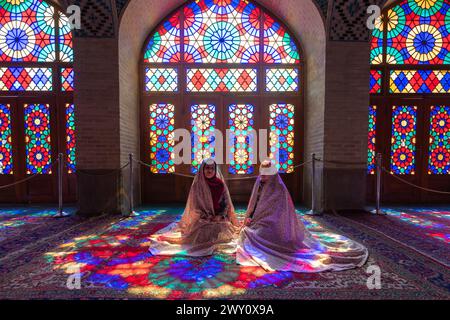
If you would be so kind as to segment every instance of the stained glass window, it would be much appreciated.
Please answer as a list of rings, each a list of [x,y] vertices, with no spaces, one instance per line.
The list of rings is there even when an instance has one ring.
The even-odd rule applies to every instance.
[[[142,94],[147,97],[156,94],[183,101],[185,95],[189,97],[188,111],[191,116],[192,138],[192,173],[196,172],[203,159],[215,156],[214,130],[217,122],[221,124],[228,122],[228,127],[241,135],[253,128],[254,105],[230,102],[214,105],[217,100],[205,101],[210,97],[232,95],[238,93],[243,96],[253,97],[258,100],[269,98],[271,94],[288,93],[292,98],[300,93],[301,85],[301,54],[296,42],[285,26],[252,1],[246,0],[191,0],[156,27],[145,46],[142,66],[143,82]],[[249,174],[253,172],[252,158],[248,158],[250,145],[247,138],[237,137],[230,147],[234,148],[232,164],[226,168],[232,174]],[[283,143],[284,153],[289,159],[284,159],[283,168],[287,173],[293,165],[293,148]],[[243,128],[241,122],[246,117],[247,128]],[[293,139],[293,130],[285,138]],[[154,172],[166,173],[157,168]],[[195,101],[201,95],[203,101]]]
[[[214,69],[187,69],[187,91],[194,92],[253,92],[257,90],[257,74],[256,69]]]
[[[146,76],[145,77],[145,90],[149,92],[176,92],[178,89],[178,76],[176,68],[146,68],[145,71]]]
[[[368,173],[371,174],[375,174],[376,160],[376,116],[377,106],[373,105],[369,107],[369,124],[368,147]]]
[[[264,30],[263,35],[264,40],[263,57],[264,55],[263,61],[267,63],[298,63],[300,58],[297,47],[293,39],[281,24],[273,19],[270,15],[264,13],[264,24],[263,26]]]
[[[429,161],[429,166],[428,173],[440,175],[445,174],[450,174],[450,106],[431,106],[430,123],[430,138]]]
[[[50,107],[46,104],[31,104],[29,105],[25,105],[25,110],[24,114],[25,120],[25,135],[27,174],[51,174],[51,148],[50,125]]]
[[[189,3],[184,9],[185,20],[184,24],[186,61],[200,63],[254,63],[259,61],[260,12],[260,9],[253,4],[238,0],[224,1],[201,0]]]
[[[26,62],[30,61],[37,62],[50,62],[55,61],[56,57],[55,50],[55,21],[53,17],[54,11],[53,7],[41,0],[23,0],[21,1],[0,1],[0,7],[2,18],[0,21],[0,61],[17,62]]]
[[[392,134],[390,150],[391,172],[395,174],[414,174],[416,170],[415,162],[423,163],[428,160],[428,174],[450,174],[446,166],[448,151],[445,141],[449,136],[442,136],[439,125],[445,125],[445,121],[436,122],[436,118],[444,117],[449,112],[442,106],[436,106],[435,96],[442,95],[450,93],[450,73],[447,69],[450,62],[450,0],[401,0],[397,5],[389,7],[378,20],[372,33],[371,52],[371,64],[376,66],[377,71],[371,69],[371,79],[370,94],[380,94],[372,101],[377,104],[380,97],[385,96],[386,101],[380,103],[381,107],[386,106],[392,106],[391,99],[396,99],[395,106],[392,111]],[[431,120],[430,141],[424,141],[426,136],[425,132],[416,133],[416,123],[427,123]],[[410,95],[422,95],[423,101],[419,106],[409,106]],[[384,110],[377,117],[378,123],[389,122],[391,113]],[[416,153],[416,136],[420,138],[419,145],[426,145],[429,153]],[[373,146],[370,141],[372,135],[375,140],[375,128],[374,133],[369,132],[369,173],[373,173],[370,165]],[[369,127],[375,127],[375,110],[369,113]],[[433,105],[430,119],[423,118],[428,112],[428,108]],[[386,84],[389,87],[382,91],[380,87]],[[424,130],[428,131],[428,124]],[[418,155],[422,159],[415,159]]]
[[[71,25],[68,18],[61,12],[57,11],[50,3],[43,0],[0,0],[0,92],[26,92],[27,96],[36,96],[45,97],[40,93],[55,91],[54,95],[58,100],[64,91],[64,99],[70,101],[74,87],[74,71],[72,65],[74,55]],[[66,127],[62,126],[61,131],[57,133],[58,140],[67,138],[67,165],[69,173],[75,172],[75,128],[73,110],[73,104],[61,104],[55,114],[50,114],[50,108],[44,99],[43,103],[24,105],[25,129],[25,139],[13,139],[18,145],[19,150],[24,146],[26,154],[26,174],[51,174],[51,157],[50,118],[60,113],[66,116]],[[6,147],[11,148],[11,132],[5,134],[2,130],[1,135],[8,134],[10,138],[1,140],[0,148]],[[10,150],[8,154],[10,165],[12,165],[12,154]],[[12,172],[12,167],[0,169],[3,173],[7,170]],[[55,84],[53,79],[58,79]],[[56,154],[58,150],[53,150]]]
[[[154,104],[150,105],[150,148],[151,170],[154,173],[160,173],[162,174],[174,172],[173,154],[174,140],[174,130],[175,122],[174,118],[175,106],[171,104],[159,103],[161,104]]]
[[[450,7],[448,0],[405,0],[399,5],[389,10],[388,15],[387,46],[387,62],[390,64],[448,64],[450,61],[450,30],[448,27],[448,18]]]
[[[390,83],[390,93],[450,93],[450,72],[445,70],[391,70]]]
[[[398,174],[415,174],[415,160],[416,138],[417,106],[394,106],[392,109],[392,127],[391,150],[391,173]]]
[[[273,92],[294,92],[299,90],[299,74],[298,69],[294,68],[287,69],[285,68],[280,68],[276,69],[268,69],[266,72],[266,91]]]
[[[60,57],[59,57],[62,62],[73,62],[73,42],[72,37],[71,26],[67,17],[63,15],[60,15],[59,22],[59,53]]]
[[[6,104],[0,104],[0,174],[12,174],[13,172],[12,142],[11,129],[11,110],[10,105]]]
[[[76,146],[75,123],[75,108],[74,104],[66,104],[66,158],[68,170],[68,174],[76,172]]]
[[[159,26],[151,37],[146,47],[144,58],[144,63],[157,63],[182,62],[193,63],[259,63],[257,62],[295,64],[300,61],[299,51],[292,37],[282,25],[268,14],[263,12],[258,6],[246,0],[229,0],[225,1],[209,0],[194,0],[176,12]]]
[[[375,70],[371,70],[370,75],[370,93],[379,93],[381,92],[382,80],[382,75],[381,71]]]
[[[294,121],[295,109],[293,105],[289,104],[274,104],[269,106],[269,112],[270,118],[269,122],[270,128],[270,143],[271,157],[273,157],[277,149],[278,150],[279,158],[279,172],[284,173],[291,173],[294,169]],[[274,136],[278,136],[278,144],[275,143],[277,140]]]
[[[62,68],[61,71],[61,90],[64,91],[73,91],[74,89],[74,72],[73,68]]]
[[[52,91],[52,68],[34,68],[12,67],[4,67],[0,69],[0,91]]]
[[[177,12],[160,26],[151,38],[147,46],[144,56],[144,62],[152,63],[169,62],[177,62],[181,61],[181,42],[180,19],[179,12]]]
[[[197,104],[192,106],[191,107],[191,123],[192,131],[191,135],[192,151],[192,166],[191,168],[193,173],[197,172],[199,167],[204,159],[210,158],[215,156],[215,141],[214,132],[216,124],[216,106],[209,104]]]
[[[233,104],[228,107],[228,112],[229,118],[228,122],[229,128],[233,135],[230,144],[231,156],[229,169],[229,173],[234,174],[252,174],[254,170],[252,164],[254,163],[252,146],[255,141],[253,140],[255,137],[251,135],[251,130],[254,129],[254,106],[250,104]]]
[[[374,29],[372,33],[371,48],[371,64],[379,64],[383,63],[383,41],[384,37],[383,28],[383,23],[381,18],[377,18],[375,22]]]

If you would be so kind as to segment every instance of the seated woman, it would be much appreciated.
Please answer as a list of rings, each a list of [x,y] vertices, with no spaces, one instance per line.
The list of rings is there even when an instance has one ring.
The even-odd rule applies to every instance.
[[[276,174],[269,175],[263,171],[272,167],[270,161],[264,161],[260,169],[260,175],[255,183],[247,211],[246,219],[238,240],[237,257],[237,263],[246,266],[260,266],[269,271],[320,272],[328,270],[338,271],[362,266],[367,261],[368,251],[364,246],[340,235],[327,233],[321,230],[307,231],[296,213],[295,207],[288,191],[280,176]],[[327,241],[320,240],[321,236]]]
[[[180,222],[175,222],[151,236],[150,252],[155,255],[174,255],[197,256],[205,256],[210,255],[217,251],[228,253],[234,253],[236,249],[236,241],[238,229],[238,224],[233,206],[228,189],[214,159],[203,160],[198,173],[195,177],[189,193],[187,204]]]

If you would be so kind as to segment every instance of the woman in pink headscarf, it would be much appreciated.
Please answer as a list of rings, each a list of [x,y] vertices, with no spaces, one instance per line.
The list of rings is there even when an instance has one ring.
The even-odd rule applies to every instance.
[[[210,255],[217,251],[228,253],[234,253],[236,249],[236,243],[238,224],[231,198],[223,177],[214,160],[210,159],[203,161],[191,187],[184,213],[180,221],[173,223],[167,227],[159,231],[150,237],[151,244],[149,249],[152,254],[157,255],[171,255],[204,256]]]
[[[245,225],[240,234],[237,251],[237,263],[246,266],[260,266],[269,271],[320,272],[328,270],[336,271],[349,269],[362,266],[367,261],[368,251],[364,246],[340,235],[327,233],[324,238],[324,231],[318,230],[307,231],[298,216],[287,188],[278,174],[265,174],[263,170],[269,170],[271,163],[266,160],[261,166],[261,174],[256,181],[247,210]]]

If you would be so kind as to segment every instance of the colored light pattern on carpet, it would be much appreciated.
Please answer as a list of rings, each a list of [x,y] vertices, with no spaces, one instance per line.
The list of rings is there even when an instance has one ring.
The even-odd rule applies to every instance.
[[[437,239],[446,243],[450,243],[450,210],[423,208],[408,209],[392,208],[383,208],[384,212],[390,217],[394,217],[404,222],[425,230],[427,236]]]
[[[295,279],[299,275],[291,272],[267,272],[259,267],[244,267],[236,265],[234,255],[217,254],[209,257],[194,258],[178,256],[153,256],[148,251],[150,235],[179,218],[183,208],[138,210],[135,216],[111,224],[100,231],[78,237],[66,242],[44,255],[47,262],[53,265],[53,269],[70,274],[77,270],[82,276],[82,283],[91,288],[108,288],[136,296],[171,299],[185,298],[192,299],[215,298],[244,295],[247,290],[270,286],[275,287],[283,286]],[[321,229],[320,224],[312,217],[303,215],[304,210],[298,210],[307,228]],[[342,236],[325,232],[319,237],[322,242],[334,242],[342,240]],[[245,210],[237,209],[239,220],[244,218]]]
[[[0,231],[3,235],[11,229],[23,226],[30,224],[45,222],[45,220],[49,218],[53,219],[54,216],[58,214],[58,209],[28,208],[10,208],[8,209],[0,209]],[[67,208],[63,211],[70,213],[74,213],[74,208]]]

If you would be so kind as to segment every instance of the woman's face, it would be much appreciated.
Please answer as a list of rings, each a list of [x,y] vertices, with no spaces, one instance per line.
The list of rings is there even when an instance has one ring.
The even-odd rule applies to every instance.
[[[211,178],[215,177],[216,174],[215,169],[215,165],[213,164],[206,164],[204,168],[204,174],[207,179],[211,179]]]
[[[268,181],[270,177],[269,175],[261,175],[261,182],[264,183]]]

